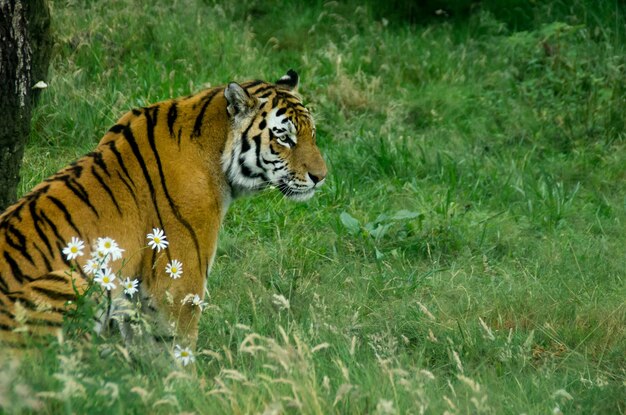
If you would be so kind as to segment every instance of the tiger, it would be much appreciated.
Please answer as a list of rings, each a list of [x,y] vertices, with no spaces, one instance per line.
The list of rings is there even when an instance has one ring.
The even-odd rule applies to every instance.
[[[274,83],[255,80],[208,88],[192,95],[168,100],[127,112],[107,131],[94,150],[43,181],[0,215],[0,343],[20,342],[24,333],[42,337],[60,335],[68,311],[77,306],[76,301],[94,282],[94,274],[86,271],[86,255],[69,260],[68,241],[78,240],[88,249],[105,237],[127,252],[122,269],[123,275],[136,277],[138,298],[163,321],[174,326],[173,335],[196,347],[199,315],[186,300],[191,296],[203,300],[208,276],[215,256],[219,231],[231,201],[269,187],[277,189],[288,199],[304,201],[312,197],[327,179],[326,163],[317,145],[315,123],[298,92],[299,75],[291,69]],[[146,235],[159,231],[169,243],[163,250],[147,248]],[[176,280],[164,272],[175,260],[182,272]],[[119,283],[107,293],[113,298],[126,296]],[[113,311],[108,310],[93,324],[106,324]]]

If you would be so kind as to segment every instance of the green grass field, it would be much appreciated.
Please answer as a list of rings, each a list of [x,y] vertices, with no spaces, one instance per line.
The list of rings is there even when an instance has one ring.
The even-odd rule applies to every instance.
[[[301,75],[300,91],[317,120],[318,142],[330,166],[327,184],[312,201],[302,204],[286,201],[275,190],[235,202],[228,211],[208,288],[208,306],[201,319],[195,370],[178,368],[167,353],[148,365],[129,358],[118,336],[87,343],[70,338],[46,348],[40,357],[24,362],[5,362],[0,373],[0,410],[9,413],[126,414],[130,413],[389,414],[626,414],[626,10],[620,1],[511,2],[511,8],[494,1],[455,14],[431,13],[412,24],[374,2],[316,2],[300,7],[285,0],[228,2],[180,0],[151,2],[66,0],[53,2],[53,21],[57,42],[48,83],[33,118],[33,134],[25,156],[21,192],[94,147],[105,131],[130,108],[198,91],[201,87],[254,78],[275,80],[292,67]]]

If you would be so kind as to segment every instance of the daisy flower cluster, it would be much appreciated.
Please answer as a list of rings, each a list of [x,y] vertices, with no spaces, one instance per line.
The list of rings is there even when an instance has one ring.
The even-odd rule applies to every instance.
[[[118,283],[116,274],[110,266],[111,262],[121,259],[125,250],[120,247],[115,240],[109,237],[97,238],[93,245],[90,257],[82,267],[85,274],[93,276],[95,281],[103,288],[110,291],[116,288]],[[76,237],[72,237],[62,251],[68,261],[76,260],[79,257],[84,256],[85,242]],[[167,248],[169,243],[163,230],[158,228],[153,228],[152,233],[147,233],[148,246],[158,252]],[[183,265],[181,261],[173,259],[165,266],[165,272],[173,279],[178,279],[182,277],[183,271]],[[121,283],[125,293],[131,297],[138,291],[139,280],[127,278]]]
[[[118,275],[113,270],[110,263],[121,259],[125,250],[120,247],[115,240],[109,237],[102,237],[96,239],[92,247],[90,258],[85,263],[82,267],[83,273],[93,276],[93,280],[101,286],[104,290],[110,291],[116,288]],[[62,251],[68,261],[72,261],[80,257],[84,256],[85,242],[76,237],[72,237],[70,241]],[[139,282],[137,279],[126,278],[122,283],[124,289],[124,293],[131,297],[138,291],[137,287]]]
[[[109,237],[103,237],[96,240],[93,245],[90,256],[82,267],[84,273],[93,277],[93,281],[97,283],[108,292],[115,289],[120,283],[125,294],[131,297],[138,292],[139,280],[128,278],[122,280],[121,271],[116,274],[113,270],[112,262],[122,259],[125,250],[120,247],[115,240]],[[163,230],[158,228],[153,228],[152,232],[147,234],[147,246],[158,253],[168,248],[169,242]],[[85,243],[77,237],[73,237],[61,251],[69,262],[85,255]],[[184,366],[194,362],[195,358],[189,346],[184,348],[177,344],[174,350],[174,358]],[[165,265],[165,273],[174,280],[181,278],[183,274],[183,263],[177,259],[172,259]],[[188,294],[180,303],[188,304],[202,311],[207,304],[198,294]]]

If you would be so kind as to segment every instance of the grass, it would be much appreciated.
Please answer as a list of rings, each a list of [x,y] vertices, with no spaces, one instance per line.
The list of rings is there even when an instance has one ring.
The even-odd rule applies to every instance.
[[[233,204],[226,218],[215,264],[208,282],[209,306],[202,316],[195,372],[174,367],[166,354],[152,363],[130,362],[119,339],[94,339],[93,344],[70,339],[44,348],[41,356],[21,364],[5,363],[0,380],[0,406],[9,413],[445,413],[622,413],[626,411],[626,291],[625,276],[626,164],[624,9],[620,2],[539,2],[516,17],[492,1],[466,15],[436,15],[412,25],[368,4],[315,2],[300,8],[284,1],[202,2],[187,1],[139,3],[129,0],[94,2],[78,1],[53,2],[53,20],[58,39],[48,85],[33,119],[33,135],[24,160],[22,192],[91,148],[120,115],[132,107],[196,91],[204,85],[254,78],[275,79],[292,66],[302,75],[301,91],[317,119],[319,142],[331,172],[323,191],[307,204],[290,203],[271,191]]]

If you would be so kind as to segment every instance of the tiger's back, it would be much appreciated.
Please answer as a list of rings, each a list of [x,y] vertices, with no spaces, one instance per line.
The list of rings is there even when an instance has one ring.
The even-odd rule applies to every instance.
[[[0,216],[0,339],[20,339],[19,328],[38,334],[59,332],[66,309],[90,284],[94,276],[83,269],[87,258],[69,261],[63,250],[70,239],[77,236],[89,250],[100,237],[112,237],[127,254],[119,264],[122,274],[140,279],[140,291],[166,319],[178,321],[177,333],[194,341],[197,331],[197,316],[190,307],[181,306],[181,301],[190,294],[204,295],[205,280],[215,252],[219,227],[232,198],[273,184],[294,200],[308,198],[323,181],[327,170],[315,143],[315,130],[310,116],[294,92],[298,77],[291,71],[275,84],[258,81],[213,88],[185,98],[171,100],[128,112],[106,133],[96,149],[41,183]],[[146,247],[146,235],[154,228],[163,229],[171,244],[162,253]],[[185,268],[184,278],[174,281],[161,271],[174,259],[181,261]],[[113,296],[123,295],[118,287],[111,292]]]

